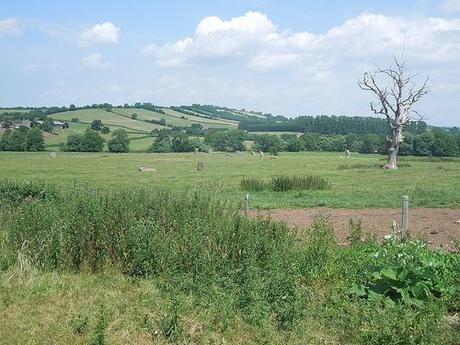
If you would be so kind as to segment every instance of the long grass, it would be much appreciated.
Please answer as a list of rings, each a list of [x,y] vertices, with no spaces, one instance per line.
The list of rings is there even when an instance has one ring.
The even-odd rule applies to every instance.
[[[268,181],[263,179],[253,178],[243,178],[240,182],[240,187],[242,190],[253,191],[271,190],[275,192],[282,192],[294,190],[298,191],[307,190],[326,190],[331,188],[331,183],[326,179],[319,176],[311,175],[304,177],[282,175],[275,177]]]
[[[192,343],[213,343],[223,335],[244,333],[237,343],[322,343],[333,340],[337,343],[364,344],[400,343],[409,344],[429,344],[437,341],[446,344],[455,344],[457,331],[444,320],[449,311],[460,311],[460,296],[452,293],[452,284],[459,281],[460,261],[457,254],[431,252],[423,246],[410,244],[381,246],[374,242],[354,241],[349,248],[341,248],[336,244],[332,227],[325,218],[318,218],[311,229],[300,235],[283,224],[264,219],[249,219],[241,215],[238,204],[221,199],[214,191],[165,192],[137,189],[132,190],[106,191],[83,184],[57,189],[50,185],[7,181],[0,184],[0,279],[0,287],[2,307],[12,315],[17,315],[17,308],[29,308],[24,298],[30,302],[32,310],[56,292],[47,310],[47,314],[58,301],[94,293],[93,283],[77,285],[76,289],[55,282],[67,274],[87,282],[87,275],[96,277],[102,274],[108,275],[101,291],[124,298],[131,290],[145,296],[152,296],[152,288],[138,292],[144,281],[152,282],[158,291],[155,302],[141,302],[157,311],[154,318],[149,309],[132,310],[133,300],[104,299],[104,303],[67,315],[69,326],[52,329],[70,329],[79,336],[74,342],[83,343],[96,339],[120,343],[119,333],[124,327],[112,320],[131,313],[129,327],[130,334],[145,334],[151,337],[161,337],[163,342]],[[417,306],[392,303],[380,297],[365,299],[350,295],[351,285],[368,283],[376,267],[380,270],[398,259],[400,254],[410,259],[411,265],[434,262],[436,277],[451,291],[449,295],[427,299],[425,303]],[[0,318],[0,332],[12,335],[6,338],[7,342],[21,336],[6,318]],[[29,324],[31,335],[47,339],[38,329],[47,320]],[[121,283],[123,293],[119,292],[111,271],[128,278],[129,282]],[[17,275],[28,275],[28,283],[14,282]],[[47,274],[52,277],[44,283],[35,277]],[[202,321],[202,330],[197,336],[196,319]],[[23,318],[32,317],[38,313],[28,312]],[[65,334],[55,334],[55,339],[60,339]],[[22,293],[28,289],[34,289],[32,293]],[[10,197],[18,191],[16,199]]]

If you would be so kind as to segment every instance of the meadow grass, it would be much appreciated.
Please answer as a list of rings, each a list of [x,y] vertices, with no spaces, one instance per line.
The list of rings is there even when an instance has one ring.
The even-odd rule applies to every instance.
[[[51,115],[52,118],[69,122],[73,118],[78,118],[80,122],[89,124],[95,119],[101,120],[104,125],[122,127],[129,130],[140,131],[145,133],[157,128],[164,128],[163,126],[136,120],[111,112],[109,112],[103,109],[85,109],[81,110],[70,111],[58,113]]]
[[[249,219],[242,216],[236,203],[218,197],[220,191],[157,192],[146,189],[103,190],[79,183],[59,189],[54,185],[0,181],[0,332],[5,343],[54,342],[101,344],[106,343],[155,343],[316,344],[456,344],[459,334],[458,324],[447,322],[460,309],[459,276],[460,261],[458,254],[429,250],[419,242],[388,242],[382,245],[370,240],[364,242],[356,237],[347,248],[339,247],[334,240],[333,230],[327,219],[317,218],[311,229],[301,234],[291,231],[283,224],[263,219]],[[393,299],[383,294],[368,297],[352,295],[351,288],[357,284],[368,286],[378,272],[391,272],[402,259],[409,270],[426,272],[422,281],[402,280],[410,289],[414,283],[445,288],[435,295],[428,290],[421,301]],[[352,234],[360,236],[355,224]]]
[[[322,206],[337,208],[400,207],[401,195],[409,195],[411,206],[459,208],[460,204],[460,162],[458,158],[447,161],[428,161],[426,157],[403,157],[400,162],[408,164],[395,171],[386,171],[379,168],[384,156],[355,154],[350,161],[341,159],[335,153],[282,153],[277,160],[266,157],[255,157],[248,154],[227,156],[221,153],[205,154],[160,154],[138,153],[120,154],[98,153],[58,153],[57,159],[51,159],[46,152],[38,153],[20,153],[0,152],[0,176],[22,180],[42,180],[61,185],[67,185],[75,179],[85,181],[94,186],[108,189],[129,188],[142,186],[159,190],[177,191],[202,186],[219,185],[222,190],[221,194],[238,201],[244,192],[240,188],[240,181],[244,178],[249,179],[253,178],[267,180],[280,175],[304,177],[310,175],[321,176],[330,182],[332,188],[325,190],[289,191],[280,193],[267,190],[251,192],[252,206],[260,208],[292,207],[296,208]],[[149,138],[133,140],[132,145],[149,145]],[[155,167],[155,172],[142,173],[138,171],[138,167]],[[203,160],[205,167],[203,171],[196,171],[197,160]],[[344,165],[351,168],[344,169]]]

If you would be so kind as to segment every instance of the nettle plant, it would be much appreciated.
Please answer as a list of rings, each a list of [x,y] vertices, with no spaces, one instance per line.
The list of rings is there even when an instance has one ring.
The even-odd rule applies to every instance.
[[[372,254],[371,264],[368,269],[362,282],[353,286],[350,290],[350,294],[372,300],[384,298],[389,302],[403,303],[411,305],[422,306],[427,299],[434,298],[445,298],[449,299],[455,296],[456,292],[455,287],[459,279],[455,272],[460,268],[460,261],[458,255],[445,253],[441,251],[430,251],[422,241],[395,242],[391,241],[382,245],[377,251]]]

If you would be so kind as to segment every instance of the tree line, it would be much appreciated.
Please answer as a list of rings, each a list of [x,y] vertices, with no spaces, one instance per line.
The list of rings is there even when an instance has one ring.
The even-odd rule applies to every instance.
[[[2,135],[0,139],[0,151],[29,151],[34,152],[39,151],[43,151],[45,147],[45,143],[42,129],[39,127],[35,127],[29,128],[25,127],[21,127],[16,129],[7,128]]]
[[[280,116],[263,118],[245,118],[240,121],[238,128],[250,132],[261,132],[282,131],[306,133],[307,132],[322,134],[339,134],[343,135],[350,134],[367,134],[388,135],[388,129],[387,120],[375,117],[366,117],[356,116],[352,117],[346,116],[331,116],[322,115],[318,116],[302,116],[292,119],[285,118]],[[427,130],[427,124],[422,121],[412,121],[406,125],[406,131],[415,134],[421,134]]]

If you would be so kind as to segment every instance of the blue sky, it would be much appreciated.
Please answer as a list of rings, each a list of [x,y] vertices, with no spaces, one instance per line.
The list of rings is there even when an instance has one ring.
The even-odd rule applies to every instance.
[[[61,105],[109,102],[115,104],[142,102],[169,105],[198,103],[230,106],[293,116],[309,114],[370,115],[368,106],[371,96],[360,90],[356,84],[363,72],[373,68],[375,64],[389,65],[393,56],[403,53],[411,72],[430,77],[431,93],[417,106],[433,125],[460,125],[460,63],[460,0],[424,1],[296,1],[241,0],[185,1],[30,1],[3,2],[0,11],[0,106],[33,105]]]

